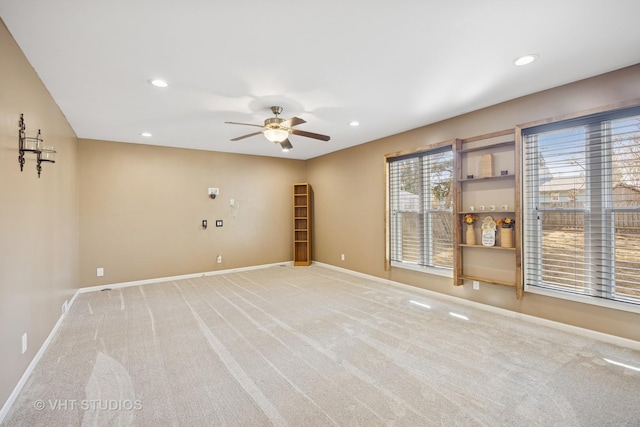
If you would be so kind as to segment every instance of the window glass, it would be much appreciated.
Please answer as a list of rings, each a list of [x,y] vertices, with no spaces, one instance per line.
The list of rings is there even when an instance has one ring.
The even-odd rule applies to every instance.
[[[390,241],[391,246],[390,251],[392,262],[428,267],[453,268],[453,236],[452,193],[453,159],[451,147],[401,158],[389,159]]]
[[[525,225],[523,238],[524,246],[525,284],[527,289],[538,288],[623,302],[640,304],[640,109],[634,108],[524,130],[524,207]]]

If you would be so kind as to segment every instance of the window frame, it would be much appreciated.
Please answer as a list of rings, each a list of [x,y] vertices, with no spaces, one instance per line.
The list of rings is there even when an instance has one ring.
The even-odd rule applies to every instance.
[[[537,215],[529,206],[532,200],[539,200],[540,196],[539,187],[536,195],[527,197],[526,189],[528,180],[538,180],[536,173],[529,173],[527,169],[527,156],[526,139],[529,134],[534,133],[532,129],[537,128],[543,131],[554,129],[567,129],[583,121],[585,125],[598,119],[598,132],[604,133],[604,139],[608,138],[611,129],[601,124],[625,117],[631,118],[640,114],[640,103],[636,102],[623,103],[548,120],[517,126],[522,148],[521,164],[522,182],[522,216],[523,236],[534,236],[538,243],[530,244],[523,241],[523,264],[524,288],[526,292],[625,311],[640,313],[640,303],[611,298],[611,294],[615,292],[615,285],[608,289],[598,289],[598,295],[593,295],[585,284],[585,293],[573,293],[559,288],[554,290],[553,286],[543,287],[531,284],[529,258],[533,256],[539,259],[541,255],[536,249],[541,250],[542,227],[541,223],[532,234],[533,221],[532,216]],[[604,227],[602,222],[613,216],[617,212],[638,211],[624,207],[617,207],[610,203],[613,194],[611,163],[610,159],[612,147],[599,145],[603,138],[601,135],[598,139],[598,144],[588,144],[585,149],[585,153],[590,159],[594,149],[600,152],[594,154],[598,161],[598,166],[604,165],[608,172],[602,174],[588,173],[585,177],[585,186],[590,187],[596,185],[600,188],[612,189],[600,195],[601,200],[595,203],[599,208],[595,221],[599,222],[600,229],[607,230],[603,233],[588,232],[588,228],[598,227],[593,218],[592,200],[588,200],[588,204],[581,208],[577,207],[572,210],[585,215],[584,235],[585,240],[600,237],[601,247],[610,249],[607,255],[600,256],[599,261],[605,261],[599,265],[604,271],[599,274],[613,274],[615,260],[611,257],[615,249],[615,233],[612,227]],[[586,187],[585,199],[597,193]],[[538,275],[541,271],[541,264],[538,264]],[[555,209],[542,208],[543,212]],[[591,256],[585,252],[585,257]],[[576,190],[576,200],[578,195]]]
[[[385,223],[385,271],[389,271],[392,267],[416,271],[446,277],[453,278],[454,261],[450,267],[423,266],[417,263],[413,263],[392,261],[391,253],[392,241],[392,229],[393,225],[391,201],[391,164],[404,158],[412,158],[421,157],[430,153],[441,151],[450,151],[452,155],[452,172],[451,195],[452,199],[451,212],[451,220],[453,224],[455,200],[454,196],[455,170],[455,140],[449,140],[427,146],[420,147],[386,154],[384,158],[385,182],[385,209],[384,213]],[[427,216],[435,210],[424,208],[422,213]],[[451,237],[451,244],[455,243],[453,234]],[[427,243],[422,240],[421,245],[423,246]],[[419,199],[424,204],[423,196]]]

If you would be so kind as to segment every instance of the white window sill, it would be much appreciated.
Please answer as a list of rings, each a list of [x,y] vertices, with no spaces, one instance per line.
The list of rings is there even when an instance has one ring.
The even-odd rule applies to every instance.
[[[391,261],[391,267],[405,269],[443,277],[453,278],[453,270],[445,268],[438,268],[421,266],[416,264]]]
[[[550,289],[546,289],[535,286],[525,286],[525,292],[542,295],[554,298],[562,299],[580,303],[589,304],[602,307],[635,313],[640,313],[640,305],[621,302],[583,295],[567,293]]]

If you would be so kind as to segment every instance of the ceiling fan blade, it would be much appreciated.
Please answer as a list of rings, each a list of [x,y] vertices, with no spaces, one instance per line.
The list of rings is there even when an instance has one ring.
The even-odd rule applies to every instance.
[[[238,137],[231,139],[231,141],[236,141],[240,140],[253,136],[258,135],[263,133],[261,130],[260,132],[256,132],[248,134]]]
[[[292,117],[283,121],[280,125],[284,127],[290,128],[297,125],[301,124],[306,123],[306,121],[300,118],[296,117]]]
[[[330,137],[326,135],[322,135],[320,134],[294,129],[290,129],[290,133],[297,135],[321,140],[325,141],[329,141]]]
[[[223,123],[227,123],[225,124],[243,125],[248,126],[261,127],[261,128],[265,126],[261,125],[251,124],[246,123],[232,122],[227,121]]]
[[[283,150],[289,150],[293,148],[293,147],[289,140],[287,139],[280,143],[280,144]]]

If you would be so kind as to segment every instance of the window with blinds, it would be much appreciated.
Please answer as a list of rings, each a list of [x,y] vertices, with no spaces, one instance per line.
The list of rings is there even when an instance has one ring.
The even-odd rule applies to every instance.
[[[414,266],[453,269],[453,225],[452,202],[453,157],[450,145],[430,151],[387,159],[389,170],[389,200],[390,214],[389,229],[390,257],[393,266]]]
[[[523,211],[525,224],[523,229],[525,285],[527,290],[542,288],[553,293],[573,294],[640,305],[640,108],[631,108],[523,130],[524,151],[524,190]]]

